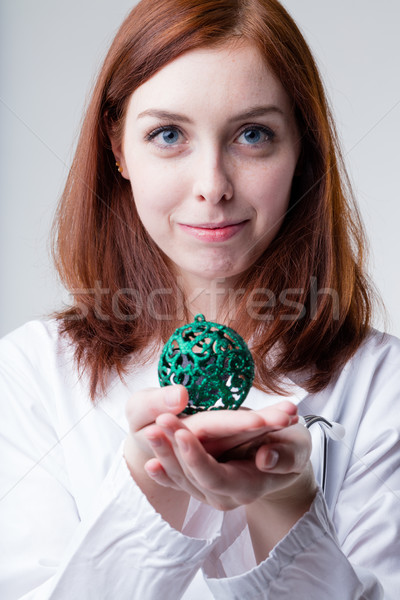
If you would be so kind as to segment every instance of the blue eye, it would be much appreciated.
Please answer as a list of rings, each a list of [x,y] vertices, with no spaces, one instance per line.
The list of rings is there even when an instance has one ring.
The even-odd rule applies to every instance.
[[[253,143],[257,143],[260,141],[261,137],[261,132],[258,130],[252,129],[254,130],[249,130],[245,132],[244,133],[244,137],[248,143],[252,144]]]
[[[246,145],[254,145],[266,142],[271,142],[274,136],[273,132],[263,127],[253,126],[246,129],[239,135],[238,139],[240,143],[244,143]],[[242,137],[244,141],[240,141]]]
[[[149,141],[155,140],[159,146],[171,146],[179,142],[180,137],[181,133],[177,128],[170,126],[164,126],[158,128],[147,135],[146,138]]]
[[[163,141],[167,144],[172,144],[178,141],[179,137],[179,134],[177,130],[173,129],[166,129],[161,132],[161,136]]]

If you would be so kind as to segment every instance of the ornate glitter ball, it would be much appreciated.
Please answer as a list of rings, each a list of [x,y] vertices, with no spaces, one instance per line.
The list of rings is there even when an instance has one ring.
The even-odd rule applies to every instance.
[[[239,334],[229,327],[217,323],[206,321],[204,315],[198,313],[193,322],[177,329],[165,344],[160,357],[158,368],[159,381],[161,386],[176,384],[182,384],[187,388],[189,395],[189,401],[183,413],[192,414],[205,410],[237,409],[244,401],[251,387],[254,377],[254,364],[252,356],[245,342]]]

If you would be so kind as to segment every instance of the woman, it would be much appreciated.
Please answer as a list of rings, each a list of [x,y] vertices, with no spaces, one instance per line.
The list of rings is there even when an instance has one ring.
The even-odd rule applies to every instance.
[[[396,408],[399,343],[370,330],[372,296],[364,273],[362,229],[347,186],[323,89],[311,54],[295,24],[276,0],[142,1],[127,18],[113,42],[94,90],[57,217],[55,249],[59,272],[74,297],[74,305],[47,323],[31,322],[2,341],[1,367],[3,412],[2,460],[7,486],[2,496],[4,543],[2,597],[15,598],[207,598],[397,598],[400,584],[396,558],[399,548],[399,422]],[[243,410],[178,417],[188,401],[183,385],[159,389],[156,372],[163,341],[200,311],[210,320],[231,324],[249,342],[256,364],[256,379]],[[312,438],[298,418],[311,413],[345,425],[346,438],[329,443],[329,454],[324,453],[324,435],[312,428]]]

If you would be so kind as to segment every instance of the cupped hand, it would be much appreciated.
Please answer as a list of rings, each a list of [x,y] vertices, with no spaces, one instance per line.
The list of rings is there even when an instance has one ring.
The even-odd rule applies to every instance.
[[[187,390],[182,386],[162,387],[143,390],[132,395],[126,406],[126,416],[129,427],[129,432],[124,445],[124,457],[132,477],[155,509],[176,529],[181,529],[184,519],[189,498],[186,492],[182,490],[160,488],[158,484],[149,478],[145,471],[144,466],[149,459],[156,456],[146,436],[147,431],[155,422],[158,416],[163,414],[178,415],[185,407],[188,400]],[[168,444],[168,439],[164,435],[164,442]]]
[[[159,415],[154,426],[149,427],[144,434],[152,447],[155,457],[146,462],[145,468],[150,477],[160,485],[182,491],[220,510],[229,510],[241,505],[247,505],[261,498],[272,497],[283,490],[303,485],[299,481],[309,476],[309,461],[311,450],[311,438],[306,428],[297,424],[296,408],[291,403],[284,402],[258,411],[213,411],[195,415],[182,419],[170,414]]]
[[[144,433],[148,427],[154,424],[158,416],[165,413],[169,413],[172,415],[178,415],[185,407],[188,400],[188,394],[186,389],[182,386],[169,386],[160,388],[151,388],[139,391],[132,395],[127,403],[125,411],[129,429],[129,434],[126,440],[124,454],[129,467],[134,470],[141,465],[135,463],[143,463],[154,455],[154,453]]]

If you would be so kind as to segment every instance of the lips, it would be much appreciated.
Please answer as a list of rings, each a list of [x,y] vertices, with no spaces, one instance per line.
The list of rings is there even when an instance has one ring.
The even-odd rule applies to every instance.
[[[193,224],[189,225],[183,224],[179,224],[181,229],[190,235],[198,239],[209,242],[225,241],[231,238],[241,231],[249,221],[245,220],[243,221],[236,222],[228,221],[223,221],[216,223],[211,222],[199,224]]]

